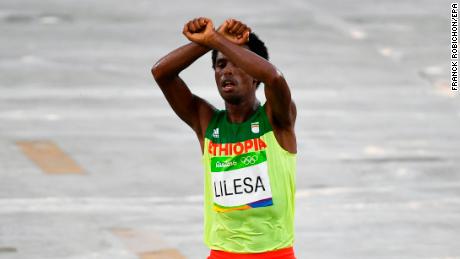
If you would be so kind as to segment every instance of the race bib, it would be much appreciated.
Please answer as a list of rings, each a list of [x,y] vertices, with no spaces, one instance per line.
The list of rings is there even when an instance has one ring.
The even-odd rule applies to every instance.
[[[252,152],[232,157],[213,157],[211,160],[211,166],[212,184],[214,196],[214,210],[221,212],[225,212],[235,210],[242,210],[269,206],[273,205],[270,184],[270,180],[268,174],[266,152],[264,151]]]

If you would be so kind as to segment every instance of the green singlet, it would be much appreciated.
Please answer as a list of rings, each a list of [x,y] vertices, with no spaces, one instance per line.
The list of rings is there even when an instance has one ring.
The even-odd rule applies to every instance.
[[[296,155],[284,150],[277,141],[267,116],[264,105],[259,107],[249,120],[242,123],[230,123],[225,110],[215,112],[207,128],[204,145],[203,160],[205,172],[204,225],[204,241],[210,249],[239,253],[257,253],[271,251],[293,246],[294,236],[294,207],[295,185]]]

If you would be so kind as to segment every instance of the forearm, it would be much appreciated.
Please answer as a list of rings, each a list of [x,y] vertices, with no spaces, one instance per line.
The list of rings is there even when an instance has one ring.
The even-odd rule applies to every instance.
[[[199,58],[208,52],[210,48],[191,42],[176,49],[171,52],[156,62],[152,69],[152,73],[157,81],[166,79],[170,79],[176,77],[179,73],[190,65]]]
[[[270,62],[251,51],[247,49],[235,44],[231,42],[221,35],[216,32],[209,40],[208,45],[212,48],[217,50],[221,52],[234,64],[242,69],[253,77],[265,83],[266,84],[272,82],[276,77],[280,75],[275,67]]]

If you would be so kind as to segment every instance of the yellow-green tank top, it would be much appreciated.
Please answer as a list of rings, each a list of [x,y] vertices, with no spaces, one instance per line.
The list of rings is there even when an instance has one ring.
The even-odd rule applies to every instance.
[[[239,253],[258,253],[276,250],[292,246],[294,239],[294,220],[296,155],[284,150],[277,141],[265,111],[265,106],[259,106],[256,112],[246,121],[242,123],[229,123],[226,111],[218,111],[213,115],[206,132],[203,156],[202,160],[205,168],[204,223],[204,242],[211,249]]]

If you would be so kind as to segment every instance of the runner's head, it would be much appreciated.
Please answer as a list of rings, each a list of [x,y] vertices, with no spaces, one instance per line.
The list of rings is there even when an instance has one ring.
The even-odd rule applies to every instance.
[[[255,91],[260,84],[260,82],[229,61],[226,56],[216,50],[212,50],[212,65],[215,72],[215,79],[220,94],[224,100],[233,104],[238,104],[246,97],[249,95],[255,95]],[[250,33],[248,42],[243,46],[262,57],[268,60],[269,58],[267,49],[263,41],[260,40],[256,34]]]

